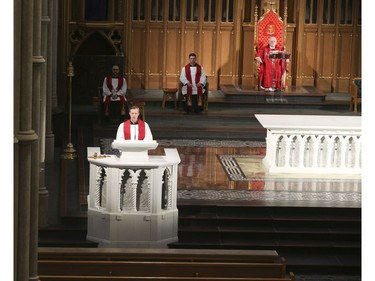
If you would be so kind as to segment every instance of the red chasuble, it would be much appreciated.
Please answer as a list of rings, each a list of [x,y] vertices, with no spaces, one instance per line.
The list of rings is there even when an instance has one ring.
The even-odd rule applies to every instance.
[[[145,122],[139,119],[138,122],[138,140],[143,140],[145,137]],[[131,132],[130,127],[131,125],[130,120],[126,120],[124,123],[124,136],[125,140],[131,140]]]

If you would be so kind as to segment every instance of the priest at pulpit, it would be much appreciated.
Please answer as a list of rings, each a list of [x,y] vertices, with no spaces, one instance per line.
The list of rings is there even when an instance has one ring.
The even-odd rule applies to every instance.
[[[138,106],[132,106],[129,111],[130,119],[127,120],[120,124],[117,131],[116,140],[141,140],[152,141],[153,139],[152,133],[147,123],[140,119],[139,120],[140,110]]]

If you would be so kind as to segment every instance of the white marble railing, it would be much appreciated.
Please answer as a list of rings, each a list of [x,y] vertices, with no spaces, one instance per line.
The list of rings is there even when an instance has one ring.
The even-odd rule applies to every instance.
[[[267,147],[266,157],[262,161],[266,169],[269,173],[306,173],[329,174],[336,174],[361,175],[361,116],[333,116],[311,115],[267,115],[255,114],[256,117],[263,127],[267,129],[267,135],[266,139]]]

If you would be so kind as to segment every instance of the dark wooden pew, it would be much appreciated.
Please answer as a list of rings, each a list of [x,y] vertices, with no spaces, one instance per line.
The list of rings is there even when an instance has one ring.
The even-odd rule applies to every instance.
[[[163,280],[172,281],[296,281],[294,276],[291,272],[291,275],[284,278],[238,278],[228,277],[230,278],[222,277],[217,278],[213,277],[153,277],[112,277],[90,276],[44,276],[40,277],[40,281],[100,281],[107,281],[111,280],[118,281],[159,281]]]
[[[41,275],[49,275],[104,276],[145,276],[188,277],[265,277],[269,278],[276,277],[281,278],[285,276],[285,263],[250,263],[198,262],[175,262],[171,261],[165,262],[151,261],[153,262],[135,261],[64,261],[54,260],[52,261],[38,261],[38,273]]]
[[[280,261],[278,253],[273,250],[235,250],[195,249],[142,249],[108,248],[56,248],[42,247],[38,249],[38,260],[84,260],[88,261],[93,260],[124,261],[189,261],[234,262],[248,262],[271,263],[275,263]]]
[[[286,275],[286,260],[279,257],[276,251],[240,250],[159,249],[134,249],[112,248],[39,248],[38,257],[38,274],[41,281],[83,280],[177,280],[218,280],[227,281],[231,280],[264,281],[294,281],[293,273]]]

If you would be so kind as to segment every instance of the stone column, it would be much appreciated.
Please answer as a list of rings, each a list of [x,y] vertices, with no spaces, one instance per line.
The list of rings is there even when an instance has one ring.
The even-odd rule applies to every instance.
[[[322,137],[323,136],[318,136],[316,137],[312,137],[313,152],[312,157],[312,166],[313,168],[317,168],[318,166],[318,158],[319,152],[320,140]]]
[[[284,136],[283,134],[283,138],[285,141],[285,152],[284,157],[285,155],[285,161],[283,166],[286,167],[290,167],[291,157],[290,159],[291,154],[291,150],[293,135],[288,136],[286,133]]]
[[[56,55],[57,33],[57,12],[55,16],[55,11],[57,7],[57,4],[55,0],[44,0],[42,13],[43,19],[43,38],[47,38],[43,42],[42,51],[43,55],[46,60],[45,70],[44,74],[46,78],[45,115],[46,115],[45,126],[45,162],[49,163],[53,162],[54,156],[54,135],[52,129],[52,116],[53,100],[57,100],[56,93],[56,76],[53,71],[56,67]]]
[[[47,116],[46,112],[47,96],[47,82],[49,77],[47,74],[47,65],[43,59],[48,57],[48,31],[49,27],[50,19],[48,15],[48,4],[47,0],[42,0],[41,7],[41,47],[40,51],[41,55],[41,59],[40,72],[40,107],[39,118],[40,122],[39,127],[40,129],[38,133],[40,139],[40,143],[39,147],[40,151],[39,155],[40,159],[40,172],[39,195],[39,212],[38,216],[39,220],[39,226],[48,226],[48,191],[45,185],[45,174],[46,152],[46,122]]]
[[[32,219],[35,219],[33,210],[32,209],[35,205],[34,185],[36,175],[32,173],[32,167],[39,163],[34,160],[33,148],[38,137],[32,126],[33,108],[33,39],[34,1],[23,0],[16,0],[14,3],[14,12],[15,20],[14,31],[15,37],[14,56],[15,60],[14,65],[15,76],[14,99],[14,123],[15,141],[14,145],[15,155],[15,175],[14,198],[15,205],[14,214],[14,229],[15,233],[14,240],[14,261],[14,280],[32,280],[37,279],[35,272],[37,265],[36,261],[32,256],[36,248],[35,245],[30,245],[37,240],[38,232],[35,225],[31,226]]]
[[[360,154],[361,156],[361,141],[357,138],[355,138],[354,143],[354,148],[355,152],[354,159],[354,168],[359,168],[360,166],[361,159]]]
[[[304,136],[297,136],[299,145],[298,148],[298,164],[297,164],[299,168],[303,168],[304,166],[304,156],[305,146],[305,141],[306,137]]]
[[[44,124],[42,121],[43,118],[42,109],[42,73],[41,71],[45,61],[41,53],[42,27],[42,0],[34,0],[33,23],[33,45],[32,49],[33,53],[32,62],[33,62],[32,77],[32,119],[32,126],[38,136],[37,142],[33,143],[32,155],[31,178],[31,192],[30,196],[31,200],[30,209],[30,255],[29,259],[30,265],[29,280],[37,280],[38,271],[37,269],[38,251],[38,246],[39,198],[40,177],[42,173],[41,164],[41,159],[42,147],[43,140],[41,137]]]

